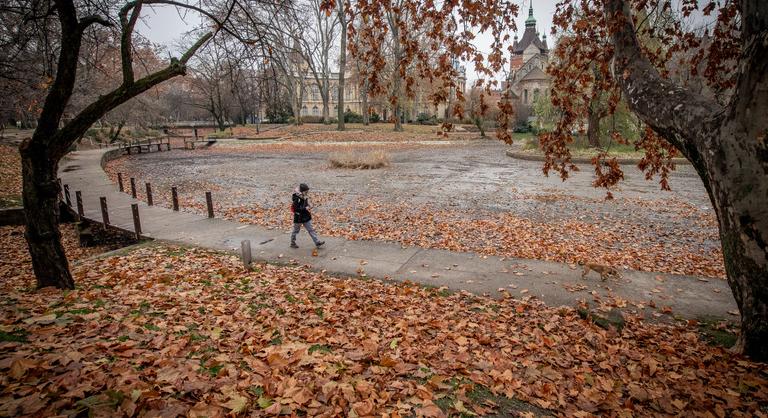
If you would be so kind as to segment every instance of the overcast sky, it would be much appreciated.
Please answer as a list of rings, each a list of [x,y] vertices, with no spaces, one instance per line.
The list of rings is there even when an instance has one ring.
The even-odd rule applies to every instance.
[[[142,10],[142,22],[136,25],[138,32],[151,40],[152,42],[166,46],[170,51],[178,51],[178,43],[184,39],[184,34],[202,21],[193,11],[188,13],[184,16],[180,16],[176,8],[167,6],[145,6]],[[522,0],[519,4],[520,11],[516,21],[520,37],[525,27],[524,22],[528,15],[528,10],[531,1],[533,1],[534,15],[537,21],[538,32],[545,33],[549,36],[552,18],[557,0]],[[491,36],[480,34],[476,39],[476,44],[481,51],[489,51]],[[477,76],[471,64],[467,66],[467,75],[469,80],[475,80]]]
[[[165,45],[170,51],[178,51],[179,42],[183,40],[185,33],[201,23],[200,17],[195,12],[187,12],[185,16],[180,16],[179,12],[175,7],[163,6],[145,6],[142,10],[142,22],[137,25],[138,32],[147,37],[154,43]],[[537,21],[537,31],[548,36],[548,44],[551,48],[555,42],[550,35],[553,15],[555,11],[557,0],[519,0],[520,11],[515,21],[518,28],[518,36],[521,37],[525,27],[524,23],[528,15],[529,7],[533,1],[534,17]],[[481,51],[489,51],[491,35],[479,34],[475,40],[478,47]],[[467,77],[470,82],[478,78],[472,64],[467,64]],[[672,2],[675,8],[679,7],[680,0],[676,0]],[[701,22],[703,18],[694,16],[692,20]],[[704,20],[712,21],[713,17]],[[497,76],[502,77],[503,73]]]

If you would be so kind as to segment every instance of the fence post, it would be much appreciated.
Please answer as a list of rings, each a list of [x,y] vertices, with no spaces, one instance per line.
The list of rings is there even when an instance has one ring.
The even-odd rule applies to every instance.
[[[100,201],[102,216],[103,222],[105,227],[109,225],[110,224],[108,212],[107,203],[106,197],[100,197]]]
[[[139,212],[138,204],[135,203],[131,205],[131,206],[133,218],[135,235],[136,239],[139,240],[142,233]]]
[[[133,199],[137,198],[136,187],[135,183],[135,179],[134,177],[130,177],[131,195]]]
[[[252,259],[250,240],[242,240],[241,243],[241,256],[244,266],[248,270],[250,270]]]
[[[71,207],[72,205],[71,201],[71,197],[68,184],[63,185],[65,200],[66,205]]]
[[[208,215],[209,219],[214,217],[212,198],[211,192],[206,192],[206,201],[207,205]]]
[[[117,174],[119,190],[120,192],[124,192],[124,186],[122,176],[122,174],[118,172]]]
[[[176,187],[172,187],[171,189],[172,193],[172,205],[173,211],[179,211],[179,206],[177,189]]]
[[[82,219],[84,216],[83,202],[82,199],[81,190],[80,192],[79,190],[75,192],[77,209],[78,216]]]
[[[145,183],[146,189],[147,202],[148,206],[152,206],[153,204],[153,199],[151,186],[152,185],[148,182]]]

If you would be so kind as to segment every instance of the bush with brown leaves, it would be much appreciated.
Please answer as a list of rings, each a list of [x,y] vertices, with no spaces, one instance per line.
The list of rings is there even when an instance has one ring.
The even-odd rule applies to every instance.
[[[366,169],[376,169],[386,167],[390,165],[390,156],[386,151],[379,149],[367,151],[351,150],[341,152],[337,152],[329,154],[329,160],[332,167],[337,168]]]

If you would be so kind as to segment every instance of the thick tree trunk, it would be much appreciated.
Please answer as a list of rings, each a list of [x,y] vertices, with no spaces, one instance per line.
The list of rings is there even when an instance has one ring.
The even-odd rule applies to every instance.
[[[661,76],[642,53],[634,31],[628,5],[622,0],[607,0],[604,12],[617,24],[612,36],[615,49],[614,72],[624,75],[619,79],[631,109],[645,122],[682,152],[698,172],[708,192],[718,219],[728,281],[741,314],[741,332],[736,349],[759,361],[768,361],[768,241],[768,143],[765,139],[768,134],[768,55],[768,44],[764,40],[768,25],[768,3],[761,0],[744,0],[739,3],[743,24],[744,50],[738,65],[739,76],[734,97],[729,105],[724,107],[717,102],[678,86]]]
[[[600,148],[600,124],[601,116],[600,112],[596,109],[597,103],[595,103],[596,99],[593,99],[592,102],[588,108],[588,115],[587,138],[589,146],[593,148]]]
[[[37,281],[37,288],[52,286],[64,289],[74,289],[74,282],[69,270],[69,265],[61,241],[61,234],[58,227],[59,214],[58,197],[60,190],[57,177],[58,165],[58,158],[51,157],[47,150],[40,145],[35,146],[31,140],[26,140],[20,147],[22,162],[23,202],[27,222],[25,236],[31,256],[33,268]]]
[[[341,131],[345,131],[345,119],[344,121],[345,107],[344,99],[345,91],[346,50],[347,34],[347,26],[345,10],[344,10],[346,2],[344,1],[338,1],[337,4],[339,21],[341,26],[340,41],[339,71],[338,84],[338,94],[337,105],[338,103],[337,115],[338,121],[337,126],[337,130]]]

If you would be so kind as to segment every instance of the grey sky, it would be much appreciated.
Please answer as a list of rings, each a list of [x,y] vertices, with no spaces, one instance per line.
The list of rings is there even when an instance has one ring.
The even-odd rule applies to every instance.
[[[137,25],[138,32],[146,37],[152,42],[163,45],[175,52],[177,43],[184,38],[184,34],[195,26],[200,24],[201,20],[195,12],[189,12],[182,18],[175,7],[163,6],[157,6],[153,7],[145,6],[142,11],[142,22]],[[528,15],[528,9],[531,1],[533,1],[534,16],[537,20],[537,28],[540,32],[545,33],[549,36],[552,18],[557,0],[523,0],[519,3],[520,9],[516,22],[521,37],[524,26],[524,22]],[[488,51],[491,39],[490,35],[479,34],[476,42],[481,51]],[[469,80],[477,78],[472,65],[468,65],[467,71]]]
[[[138,32],[149,38],[152,42],[164,45],[172,51],[177,51],[177,45],[184,37],[185,33],[201,23],[201,19],[195,12],[189,12],[182,18],[175,7],[163,6],[145,7],[142,14],[144,20],[137,26]],[[549,47],[554,46],[554,39],[550,37],[552,22],[552,18],[556,8],[557,0],[519,0],[520,11],[515,21],[518,28],[518,36],[522,36],[525,27],[524,22],[528,15],[529,5],[533,2],[534,17],[537,21],[537,30],[541,33],[547,35]],[[489,51],[491,36],[487,34],[479,34],[475,40],[476,44],[481,51]],[[467,66],[467,78],[471,81],[479,78],[470,62]],[[712,17],[704,19],[700,16],[694,16],[693,22],[712,21]],[[681,0],[673,1],[673,7],[678,7]],[[504,76],[500,73],[497,77]]]

